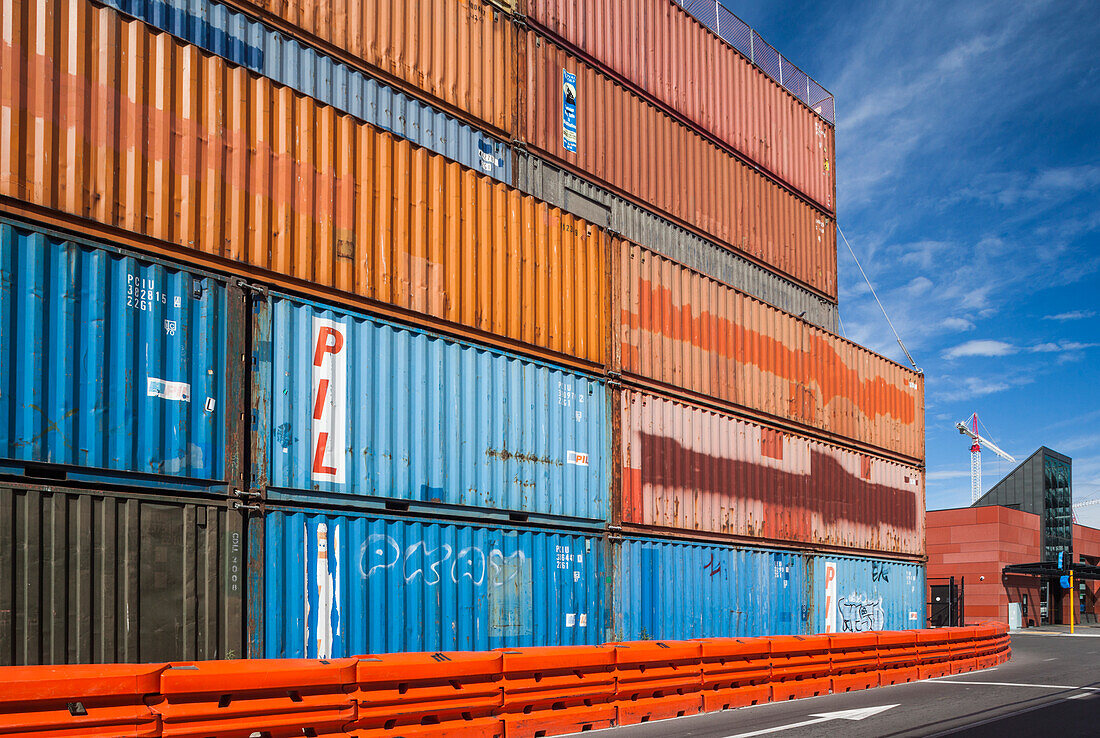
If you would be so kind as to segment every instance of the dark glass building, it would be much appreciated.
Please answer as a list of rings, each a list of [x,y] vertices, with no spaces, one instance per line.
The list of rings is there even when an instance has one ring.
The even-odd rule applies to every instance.
[[[1068,558],[1072,553],[1072,513],[1071,458],[1043,446],[1037,450],[980,498],[973,506],[1002,506],[1039,515],[1041,520],[1041,544],[1043,561],[1056,561],[1059,552],[1065,552]]]

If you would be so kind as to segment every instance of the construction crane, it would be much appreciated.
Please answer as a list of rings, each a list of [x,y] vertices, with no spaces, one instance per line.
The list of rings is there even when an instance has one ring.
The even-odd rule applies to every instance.
[[[981,451],[983,446],[1011,463],[1016,463],[1016,459],[987,439],[978,434],[978,417],[976,412],[965,422],[956,423],[956,427],[961,434],[968,436],[972,439],[971,454],[971,500],[972,504],[978,500],[982,493],[982,486]]]

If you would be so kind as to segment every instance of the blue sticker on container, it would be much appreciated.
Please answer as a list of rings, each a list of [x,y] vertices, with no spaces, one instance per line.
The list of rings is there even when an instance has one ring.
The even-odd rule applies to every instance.
[[[570,152],[577,152],[576,102],[577,98],[576,75],[563,69],[563,147]]]

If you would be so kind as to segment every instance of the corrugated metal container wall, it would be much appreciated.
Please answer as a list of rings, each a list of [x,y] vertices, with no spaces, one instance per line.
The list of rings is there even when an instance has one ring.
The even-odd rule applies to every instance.
[[[0,486],[0,623],[0,666],[51,664],[180,661],[239,658],[243,655],[243,545],[240,513],[227,511],[225,501],[199,501],[181,496],[137,494],[51,488]]]
[[[255,651],[268,658],[352,656],[356,654],[410,651],[484,650],[501,647],[596,644],[603,641],[603,543],[596,537],[534,529],[492,527],[269,508],[266,520],[262,645]]]
[[[606,521],[609,514],[607,397],[603,381],[355,314],[272,294],[257,310],[253,333],[260,347],[253,397],[254,408],[270,427],[260,433],[270,464],[269,484],[286,490],[320,490],[318,498],[332,503],[347,495],[452,504],[478,508]]]
[[[620,307],[621,363],[623,373],[650,379],[675,392],[681,389],[826,433],[829,438],[863,444],[916,462],[924,459],[923,377],[834,334],[830,334],[634,244],[620,240],[621,283],[616,300]]]
[[[147,484],[148,478],[127,479],[129,473],[171,475],[173,485],[201,486],[227,482],[227,288],[225,282],[211,276],[69,238],[57,233],[0,219],[0,418],[0,468],[41,464],[83,467],[52,472],[86,478],[107,476],[130,483]]]
[[[528,19],[582,52],[761,166],[831,212],[835,210],[834,129],[750,61],[670,0],[645,0],[630,3],[628,10],[615,0],[528,0],[526,10]]]
[[[526,37],[528,80],[526,94],[524,141],[548,157],[594,179],[645,207],[651,208],[836,301],[836,225],[831,218],[637,96],[546,39],[530,32]],[[563,73],[575,74],[576,140],[567,151],[563,134]]]
[[[85,0],[43,0],[49,12],[37,13],[27,0],[5,0],[13,38],[43,38],[33,47],[0,40],[0,194],[174,244],[191,258],[222,264],[231,259],[238,272],[306,290],[346,293],[397,308],[389,311],[434,324],[451,323],[486,340],[532,345],[561,359],[602,365],[605,351],[605,238],[597,229],[471,171],[238,68],[136,22],[122,22],[117,11],[94,7]],[[58,49],[57,56],[38,54],[37,49]]]
[[[794,553],[665,539],[627,538],[612,544],[614,573],[612,629],[615,640],[669,639],[800,634],[808,632],[808,583],[804,556]]]
[[[916,468],[762,426],[741,418],[624,388],[622,395],[622,523],[817,545],[823,544],[899,554],[924,555],[924,497],[921,471]]]
[[[351,0],[345,3],[319,3],[314,0],[239,0],[236,4],[284,21],[345,53],[351,63],[364,64],[394,80],[414,94],[425,96],[499,131],[509,133],[515,128],[517,100],[517,85],[514,62],[518,31],[510,18],[477,0]]]
[[[411,97],[318,50],[283,35],[272,28],[222,4],[208,0],[103,0],[103,4],[113,7],[222,57],[335,108],[507,183],[512,181],[511,149],[506,144]]]
[[[558,167],[535,155],[523,153],[517,157],[514,183],[521,190],[603,228],[613,229],[626,238],[794,315],[800,315],[809,322],[835,333],[838,325],[837,305],[727,249],[704,239],[594,184]]]
[[[855,632],[923,628],[925,623],[925,567],[918,564],[878,559],[820,555],[812,560],[814,632]]]

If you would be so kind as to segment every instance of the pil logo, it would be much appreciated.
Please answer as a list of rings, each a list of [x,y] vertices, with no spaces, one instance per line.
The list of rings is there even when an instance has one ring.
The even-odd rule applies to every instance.
[[[342,484],[344,480],[346,449],[345,437],[347,397],[347,385],[346,376],[347,356],[346,327],[341,322],[315,317],[313,321],[313,349],[312,372],[313,403],[312,414],[312,452],[311,479],[315,481],[327,481]]]

